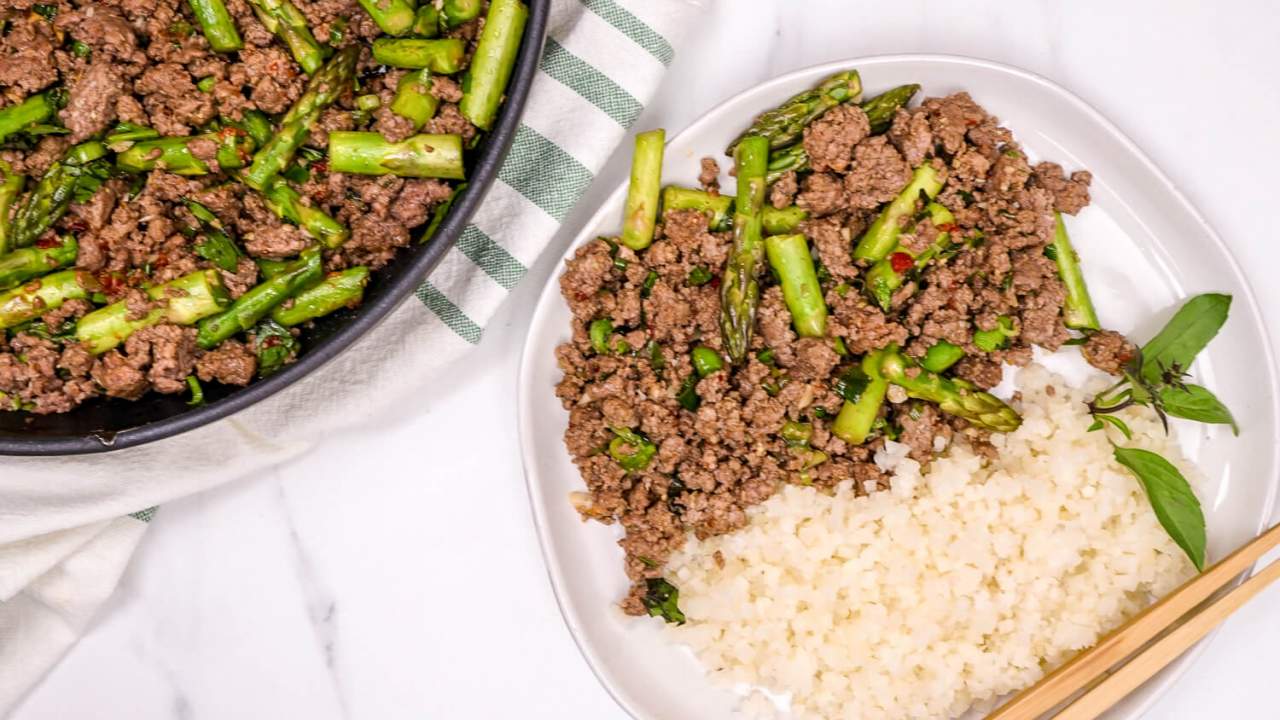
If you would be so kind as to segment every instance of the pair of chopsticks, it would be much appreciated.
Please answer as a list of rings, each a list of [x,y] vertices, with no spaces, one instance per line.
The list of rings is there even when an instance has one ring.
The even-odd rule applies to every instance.
[[[1068,705],[1051,715],[1055,720],[1093,720],[1172,661],[1275,580],[1280,579],[1280,560],[1271,563],[1258,573],[1213,602],[1197,609],[1216,591],[1249,568],[1263,555],[1280,544],[1279,525],[1270,529],[1100,640],[1097,644],[1066,663],[989,715],[986,720],[1033,720],[1047,715],[1074,694],[1082,693]]]

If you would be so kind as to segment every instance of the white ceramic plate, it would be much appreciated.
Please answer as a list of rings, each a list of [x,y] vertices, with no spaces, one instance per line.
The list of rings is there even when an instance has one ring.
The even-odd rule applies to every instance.
[[[700,156],[715,155],[757,114],[840,69],[859,68],[869,96],[902,83],[921,83],[924,95],[935,96],[965,90],[1009,127],[1032,157],[1057,160],[1070,170],[1083,167],[1093,171],[1092,205],[1068,222],[1104,325],[1143,340],[1154,333],[1181,300],[1197,292],[1218,291],[1235,296],[1228,323],[1194,367],[1195,375],[1231,407],[1244,430],[1237,439],[1226,429],[1180,424],[1180,442],[1209,478],[1204,494],[1211,558],[1217,558],[1260,532],[1270,516],[1280,467],[1275,364],[1256,301],[1224,244],[1176,187],[1119,130],[1073,94],[1042,78],[1012,67],[960,57],[913,55],[853,59],[796,71],[749,90],[715,108],[669,141],[663,182],[695,186]],[[584,486],[561,441],[568,418],[553,391],[560,376],[553,349],[569,338],[570,313],[559,292],[557,271],[545,289],[534,314],[520,369],[518,415],[525,469],[534,515],[553,587],[567,623],[589,664],[615,699],[636,718],[670,720],[727,718],[732,715],[734,696],[711,687],[688,652],[662,641],[654,621],[625,618],[615,606],[627,589],[616,527],[582,522],[567,497]],[[1189,666],[1194,650],[1111,711],[1110,718],[1135,718]],[[626,187],[622,185],[585,226],[565,257],[590,238],[618,233]]]

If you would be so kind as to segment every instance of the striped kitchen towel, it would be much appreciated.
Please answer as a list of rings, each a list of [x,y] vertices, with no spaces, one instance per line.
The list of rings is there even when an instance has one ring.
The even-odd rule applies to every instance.
[[[545,52],[511,151],[481,209],[426,284],[356,346],[308,378],[268,400],[229,419],[166,441],[101,456],[56,459],[11,458],[0,461],[0,716],[4,716],[78,638],[116,584],[156,505],[290,460],[328,436],[354,427],[375,428],[395,409],[403,414],[405,398],[428,397],[439,369],[460,357],[481,338],[484,326],[552,238],[570,210],[652,96],[674,56],[673,43],[698,12],[699,0],[553,0]]]

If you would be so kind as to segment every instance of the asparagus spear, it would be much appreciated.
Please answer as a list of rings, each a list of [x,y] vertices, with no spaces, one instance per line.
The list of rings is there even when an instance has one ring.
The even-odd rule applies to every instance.
[[[760,292],[759,277],[763,269],[765,252],[761,236],[765,184],[764,180],[769,152],[769,139],[761,136],[751,136],[740,141],[734,151],[738,185],[734,225],[734,238],[722,279],[721,290],[721,315],[720,322],[726,353],[733,364],[743,363],[749,349]]]
[[[767,138],[771,149],[781,148],[800,140],[804,127],[831,108],[845,102],[856,102],[861,98],[862,87],[860,77],[856,70],[837,72],[814,88],[795,95],[780,106],[758,116],[753,124],[726,149],[726,154],[732,156],[737,145],[747,137],[760,136]]]
[[[928,371],[936,373],[944,372],[965,356],[964,349],[946,341],[939,341],[927,350],[921,362],[921,366]]]
[[[709,228],[714,231],[723,231],[731,227],[731,213],[734,199],[727,195],[715,195],[699,190],[672,185],[662,189],[662,206],[664,211],[695,210],[708,214]]]
[[[922,194],[930,200],[940,192],[943,184],[938,172],[927,162],[915,169],[911,181],[889,205],[885,208],[867,231],[854,250],[854,258],[875,262],[883,259],[896,247],[902,220],[916,213],[916,204]]]
[[[329,160],[331,170],[339,172],[369,175],[382,175],[391,174],[402,177],[465,179],[461,136],[454,134],[420,134],[397,143],[388,142],[379,132],[334,131],[329,133]]]
[[[252,188],[261,191],[290,163],[323,109],[333,103],[352,86],[360,50],[355,45],[339,51],[312,77],[305,92],[283,117],[278,131],[255,155],[252,165],[241,173],[242,180]]]
[[[869,119],[871,134],[883,133],[889,128],[898,109],[905,106],[919,89],[919,85],[912,84],[895,88],[863,102],[860,106]],[[802,143],[798,142],[771,154],[767,182],[772,184],[788,171],[804,172],[810,169],[809,157]]]
[[[950,228],[954,227],[954,216],[948,209],[937,203],[929,203],[926,209],[935,228],[943,229],[937,235],[933,243],[918,256],[913,255],[907,248],[897,247],[885,257],[876,262],[865,276],[864,284],[867,291],[876,302],[885,310],[889,309],[893,293],[903,284],[905,273],[913,269],[921,269],[936,255],[950,244]]]
[[[138,142],[160,138],[159,132],[147,126],[129,122],[121,122],[116,125],[104,140],[107,147],[117,153],[123,152]]]
[[[920,84],[908,84],[891,89],[862,103],[860,107],[868,117],[871,134],[879,134],[888,130],[898,109],[906,106],[914,95],[920,90]]]
[[[204,35],[212,49],[219,52],[230,52],[239,50],[244,46],[236,28],[235,23],[222,0],[187,0]]]
[[[65,93],[59,88],[34,95],[19,103],[7,106],[0,110],[0,143],[9,136],[35,124],[44,122],[53,116],[55,112],[65,104]]]
[[[1050,247],[1066,290],[1066,297],[1063,309],[1064,323],[1067,327],[1084,330],[1100,330],[1100,324],[1087,288],[1079,262],[1079,258],[1068,235],[1061,213],[1056,213],[1055,234],[1054,240]]]
[[[440,10],[440,18],[445,27],[455,28],[478,17],[483,7],[483,0],[443,0]]]
[[[300,194],[281,179],[276,179],[263,191],[263,198],[269,209],[279,217],[300,227],[310,236],[329,248],[339,247],[349,238],[350,230],[318,208],[307,205],[303,202]]]
[[[369,279],[369,268],[362,266],[357,266],[329,276],[314,286],[300,292],[292,298],[292,304],[276,306],[271,316],[274,321],[285,327],[291,327],[329,314],[345,307],[355,307],[362,300],[364,289]]]
[[[371,16],[382,31],[390,35],[397,36],[408,33],[413,27],[415,20],[415,8],[406,0],[359,0],[359,4]]]
[[[961,380],[946,378],[913,365],[910,360],[895,350],[886,351],[879,364],[879,374],[891,383],[903,388],[910,397],[936,403],[942,411],[965,419],[977,426],[999,432],[1011,432],[1021,425],[1021,416],[997,397],[986,392],[975,390],[971,384]]]
[[[59,307],[68,300],[85,298],[98,289],[96,281],[87,273],[74,270],[66,270],[47,275],[0,294],[0,329],[14,327]]]
[[[866,441],[870,434],[886,396],[889,382],[879,373],[879,365],[885,353],[882,349],[865,354],[860,367],[867,380],[866,384],[861,393],[853,400],[846,399],[831,428],[832,433],[851,445],[859,445]]]
[[[635,139],[628,191],[624,209],[623,228],[620,242],[636,251],[649,247],[653,239],[657,218],[665,138],[665,130],[659,129],[638,134]]]
[[[203,318],[221,311],[230,301],[216,270],[203,270],[186,275],[147,290],[147,294],[161,304],[141,318],[133,318],[125,300],[114,303],[83,316],[77,323],[76,338],[94,354],[101,354],[119,345],[133,333],[144,328],[165,322],[181,325],[191,325]]]
[[[490,130],[512,71],[528,15],[528,9],[521,0],[491,0],[484,25],[470,65],[463,79],[464,95],[459,105],[460,113],[480,129]],[[467,4],[458,0],[445,0],[445,21],[449,21],[448,13],[451,2]],[[479,0],[466,0],[475,4],[478,13]]]
[[[250,289],[237,299],[224,311],[200,320],[197,341],[203,349],[210,349],[236,334],[250,329],[288,298],[320,279],[322,274],[320,249],[313,247],[303,251],[299,258],[281,273]]]
[[[432,38],[437,36],[439,32],[440,18],[439,11],[432,2],[424,2],[416,9],[415,21],[411,31],[413,35],[424,38]]]
[[[12,171],[11,167],[4,161],[0,161],[0,253],[8,252],[11,234],[10,209],[13,202],[22,190],[25,183],[25,177]]]
[[[0,289],[12,288],[29,280],[39,277],[59,268],[67,266],[75,261],[78,251],[78,244],[72,236],[64,236],[57,245],[46,248],[32,247],[19,249],[0,256]]]
[[[244,130],[229,126],[213,132],[190,137],[167,137],[137,142],[116,157],[117,166],[129,172],[142,173],[159,168],[175,174],[189,176],[208,174],[212,171],[208,164],[194,155],[189,148],[193,141],[212,141],[218,145],[216,160],[219,170],[242,168],[256,147],[254,140]]]
[[[312,33],[305,17],[290,0],[248,0],[258,18],[265,28],[281,39],[289,48],[292,55],[308,75],[314,73],[324,64],[324,52]]]
[[[765,232],[771,235],[793,233],[804,220],[808,219],[808,212],[797,206],[793,205],[780,209],[769,206],[765,206],[762,217]]]
[[[398,81],[396,94],[390,106],[392,111],[412,122],[415,132],[419,129],[436,114],[440,100],[430,92],[431,82],[430,70],[424,69],[409,71]]]
[[[766,180],[767,184],[772,184],[789,171],[803,172],[810,169],[810,162],[809,157],[802,143],[797,143],[779,150],[771,154]]]
[[[709,229],[717,232],[729,229],[731,225],[731,214],[734,203],[732,197],[724,195],[713,195],[704,191],[676,186],[668,186],[662,190],[662,203],[664,210],[697,210],[709,214]],[[792,233],[809,216],[806,211],[796,206],[779,209],[766,204],[761,212],[764,232],[771,235]]]
[[[435,73],[444,74],[453,74],[461,69],[465,49],[463,41],[457,38],[432,39],[410,38],[380,38],[373,42],[373,56],[378,63],[395,67],[415,69],[425,68]]]
[[[772,235],[765,240],[768,260],[780,280],[785,301],[797,332],[802,337],[824,337],[826,328],[827,308],[809,249],[807,238],[803,234]]]
[[[102,142],[90,141],[70,148],[62,160],[53,163],[15,211],[10,227],[10,248],[25,247],[33,242],[64,215],[74,196],[77,185],[88,164],[104,156],[107,151]]]

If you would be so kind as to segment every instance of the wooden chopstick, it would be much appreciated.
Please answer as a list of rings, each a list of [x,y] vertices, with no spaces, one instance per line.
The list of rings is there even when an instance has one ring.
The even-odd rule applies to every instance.
[[[1100,640],[1097,644],[1066,663],[989,715],[986,720],[1034,720],[1047,713],[1080,690],[1088,688],[1080,698],[1054,716],[1058,720],[1082,720],[1094,718],[1166,665],[1269,584],[1280,577],[1280,560],[1274,563],[1200,612],[1143,651],[1109,676],[1104,677],[1108,671],[1166,630],[1280,543],[1279,525],[1270,529],[1176,590]]]

